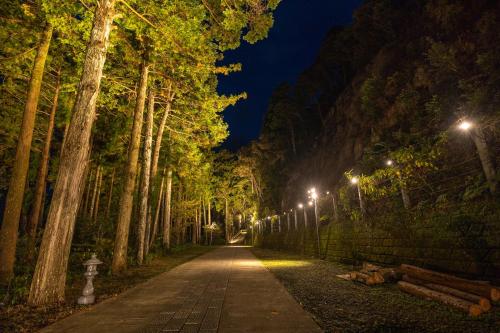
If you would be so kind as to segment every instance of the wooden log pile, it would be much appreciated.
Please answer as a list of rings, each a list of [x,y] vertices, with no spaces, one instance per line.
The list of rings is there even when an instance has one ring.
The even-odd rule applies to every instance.
[[[353,271],[346,274],[337,275],[337,277],[346,280],[354,281],[362,283],[369,286],[380,284],[387,282],[395,282],[401,279],[401,275],[397,269],[393,268],[385,268],[365,262],[362,267],[359,271]]]
[[[407,293],[429,299],[435,300],[462,310],[469,313],[472,316],[478,316],[483,313],[491,310],[491,302],[498,302],[500,299],[500,290],[496,287],[492,286],[488,281],[479,281],[460,278],[452,275],[438,272],[410,265],[402,264],[399,270],[403,273],[402,280],[398,282],[399,289]]]

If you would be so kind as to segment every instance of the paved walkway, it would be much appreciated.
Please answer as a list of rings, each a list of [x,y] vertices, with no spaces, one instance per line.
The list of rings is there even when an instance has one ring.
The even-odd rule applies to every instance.
[[[246,247],[223,247],[210,252],[158,276],[110,300],[105,301],[93,307],[89,311],[81,312],[66,318],[46,328],[42,332],[102,333],[155,332],[202,332],[206,333],[225,332],[285,332],[312,333],[321,331],[309,315],[300,306],[274,277]],[[97,278],[95,286],[98,293],[99,287]]]

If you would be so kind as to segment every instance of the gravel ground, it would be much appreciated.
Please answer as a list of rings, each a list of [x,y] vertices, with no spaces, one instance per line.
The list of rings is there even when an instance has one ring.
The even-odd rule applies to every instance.
[[[334,276],[351,271],[354,267],[299,256],[294,254],[256,248],[252,251],[274,275],[279,279],[298,302],[313,315],[318,324],[327,332],[429,332],[464,333],[468,332],[481,333],[500,333],[500,307],[495,307],[490,313],[484,314],[478,318],[472,318],[460,311],[433,301],[429,301],[400,292],[395,284],[390,284],[368,287],[361,284],[339,279]]]

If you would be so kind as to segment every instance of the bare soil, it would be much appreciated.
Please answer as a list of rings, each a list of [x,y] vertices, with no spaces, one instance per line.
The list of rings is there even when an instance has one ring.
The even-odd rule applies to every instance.
[[[254,247],[253,252],[263,263],[283,284],[293,296],[306,310],[310,312],[325,332],[386,332],[390,333],[401,332],[414,332],[423,333],[427,332],[458,333],[474,332],[487,333],[500,333],[500,307],[496,306],[491,312],[484,314],[477,318],[473,318],[462,312],[437,302],[419,298],[400,292],[395,284],[387,284],[369,287],[358,283],[339,279],[334,275],[343,274],[352,271],[355,267],[304,257],[299,255],[262,249]]]

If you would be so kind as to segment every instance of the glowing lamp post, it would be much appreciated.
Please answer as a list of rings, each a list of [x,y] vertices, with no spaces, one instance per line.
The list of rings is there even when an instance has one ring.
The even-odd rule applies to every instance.
[[[401,174],[398,172],[399,185],[404,207],[406,209],[410,209],[411,207],[411,203],[409,195],[405,187],[401,177]],[[398,168],[394,161],[390,160],[386,160],[386,165],[389,167],[394,167]]]
[[[301,203],[299,203],[298,206],[299,209],[303,209],[304,219],[304,228],[307,228],[307,211],[303,204]]]
[[[476,147],[477,152],[480,158],[481,164],[491,193],[495,193],[498,182],[496,178],[496,173],[492,158],[487,143],[486,138],[481,128],[473,123],[467,120],[461,120],[458,125],[458,129],[464,132],[469,134]]]
[[[87,281],[82,293],[82,295],[78,299],[78,304],[84,305],[93,304],[95,301],[93,282],[94,277],[98,274],[97,270],[97,266],[103,263],[98,259],[97,259],[95,254],[92,254],[91,258],[82,264],[87,268],[84,274]]]
[[[329,191],[328,192],[327,190],[326,195],[331,195],[332,199],[333,210],[334,216],[334,220],[337,221],[339,220],[338,209],[337,204],[334,193]]]
[[[318,195],[316,192],[315,188],[313,188],[309,191],[311,191],[311,197],[313,201],[314,207],[315,219],[316,233],[317,239],[317,243],[318,257],[322,256],[321,255],[320,245],[319,226],[319,219],[318,208],[317,203]]]
[[[356,185],[358,193],[359,203],[362,216],[364,216],[366,211],[365,212],[365,207],[363,199],[362,193],[359,182],[359,178],[358,177],[354,177],[350,180],[353,185]]]

